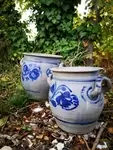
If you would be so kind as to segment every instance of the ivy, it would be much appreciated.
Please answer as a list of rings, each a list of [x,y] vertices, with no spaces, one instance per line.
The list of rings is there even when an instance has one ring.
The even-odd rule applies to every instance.
[[[68,1],[62,0],[63,1],[57,0],[38,0],[38,3],[35,3],[35,4],[32,8],[34,12],[32,20],[33,19],[35,18],[36,23],[36,27],[38,32],[36,39],[36,44],[34,50],[34,51],[38,51],[46,53],[58,54],[62,54],[64,57],[65,58],[71,53],[75,53],[73,52],[77,50],[78,41],[76,31],[77,30],[73,29],[73,17],[76,15],[75,10],[74,8],[77,3],[78,5],[78,1],[71,1],[73,0]]]
[[[87,21],[87,18],[84,18],[84,20],[80,19],[82,18],[76,17],[76,21],[74,18],[74,27],[77,31],[78,38],[82,40],[90,40],[94,41],[100,38],[101,33],[101,29],[100,24],[95,24],[89,21]]]
[[[6,56],[7,54],[7,60],[17,61],[21,59],[21,56],[22,52],[29,51],[30,51],[31,47],[31,43],[28,42],[28,40],[25,30],[26,32],[26,29],[27,23],[21,23],[20,20],[21,16],[15,8],[15,1],[9,0],[7,3],[7,0],[1,0],[0,2],[1,6],[0,17],[0,42],[1,40],[3,45],[4,44],[3,40],[1,39],[5,39],[4,41],[6,41],[5,44],[6,46],[1,48],[0,49],[0,53],[4,55],[0,55],[2,56]],[[4,61],[4,58],[1,57],[0,61]],[[7,47],[7,51],[6,52],[6,47]]]

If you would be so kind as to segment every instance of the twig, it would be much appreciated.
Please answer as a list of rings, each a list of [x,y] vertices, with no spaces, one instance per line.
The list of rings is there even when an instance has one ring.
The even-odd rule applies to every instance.
[[[101,113],[113,113],[113,110],[105,110]]]
[[[96,140],[95,140],[93,145],[92,150],[95,150],[97,146],[97,144],[98,144],[102,133],[106,127],[107,125],[107,121],[106,123],[102,125],[98,133]]]
[[[19,110],[16,111],[18,112],[14,112],[17,114],[25,109],[30,107],[30,106],[34,105],[34,103],[29,105],[28,105],[19,109]]]
[[[82,138],[84,141],[86,145],[87,149],[87,150],[91,150],[89,147],[88,143],[87,142],[83,136],[82,137]]]
[[[30,104],[17,110],[16,112],[10,114],[13,115],[17,115],[17,114],[25,109],[30,107],[31,106],[35,105],[35,103],[31,103],[33,104]]]

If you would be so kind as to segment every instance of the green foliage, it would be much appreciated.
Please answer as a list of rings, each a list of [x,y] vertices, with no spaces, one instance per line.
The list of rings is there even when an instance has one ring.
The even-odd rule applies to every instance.
[[[3,66],[1,64],[3,64],[3,62],[7,62],[8,58],[9,50],[9,41],[7,37],[3,34],[0,33],[0,55],[1,53],[0,58],[0,62],[1,62],[0,65],[0,73],[2,68],[1,66]]]
[[[77,30],[77,34],[79,39],[83,40],[87,40],[94,41],[100,38],[101,34],[101,29],[100,24],[94,22],[93,17],[95,18],[95,13],[93,12],[90,13],[87,17],[81,18],[80,17],[77,11],[77,16],[75,16],[73,20],[74,28],[75,29]]]
[[[4,0],[6,1],[1,0],[3,1],[0,1],[1,6],[0,19],[0,44],[1,42],[0,50],[1,56],[8,56],[7,59],[7,60],[9,59],[13,61],[21,60],[20,59],[20,54],[25,51],[30,51],[31,47],[31,45],[28,41],[26,33],[26,28],[27,24],[24,22],[23,24],[19,21],[21,17],[21,15],[15,9],[15,1],[9,0],[10,1]],[[3,60],[5,60],[1,58],[3,57],[0,58]],[[4,38],[4,42],[3,40]]]
[[[106,95],[110,101],[113,101],[113,91],[111,89],[109,92],[108,91]]]
[[[100,23],[102,32],[101,36],[102,35],[100,40],[101,42],[96,45],[97,47],[98,48],[102,51],[106,52],[110,52],[113,57],[113,31],[112,33],[113,27],[113,2],[111,1],[105,3],[105,8],[104,6],[100,13],[101,17],[102,17],[102,21]]]
[[[34,15],[36,20],[36,25],[38,33],[36,40],[37,42],[35,49],[37,49],[42,52],[55,53],[62,51],[62,49],[70,49],[70,47],[74,47],[71,45],[74,45],[73,42],[76,38],[75,31],[73,30],[72,29],[73,24],[72,23],[74,12],[74,4],[71,2],[64,1],[60,1],[54,0],[56,1],[50,0],[52,1],[46,0],[48,1],[40,0],[39,0],[37,4],[33,7],[34,13],[35,11]]]
[[[31,16],[31,20],[35,20],[36,22],[36,26],[38,33],[35,42],[36,43],[33,51],[36,51],[45,53],[60,54],[64,56],[64,59],[68,57],[70,53],[70,55],[72,55],[77,51],[78,45],[78,41],[77,37],[76,30],[73,29],[73,17],[76,15],[75,12],[74,6],[77,5],[78,1],[69,1],[61,0],[63,1],[57,0],[38,0],[38,2],[33,4],[32,8],[33,12],[34,12],[32,18]]]
[[[24,125],[22,128],[22,130],[29,132],[33,131],[32,130],[32,127],[27,125]]]
[[[84,48],[82,48],[81,42],[78,42],[78,45],[75,46],[77,46],[76,49],[78,50],[67,53],[65,60],[66,67],[67,66],[73,66],[78,65],[78,66],[84,63],[83,62],[83,61],[86,56],[86,50],[85,52]],[[67,54],[71,53],[70,54],[70,55]]]
[[[112,78],[113,74],[112,72],[113,68],[112,65],[113,67],[113,31],[112,33],[113,27],[113,1],[109,0],[105,0],[103,4],[102,2],[100,6],[101,8],[100,15],[101,19],[100,24],[99,22],[101,29],[101,37],[100,37],[98,42],[97,40],[94,44],[94,50],[95,54],[94,52],[95,64],[98,65],[99,65],[105,68],[107,72],[107,75]]]
[[[20,108],[25,106],[26,102],[28,102],[28,95],[24,92],[26,91],[22,90],[17,89],[17,91],[16,91],[12,94],[13,95],[8,98],[8,102],[14,107],[16,108]]]
[[[25,33],[26,26],[27,24],[25,23],[23,24],[19,22],[20,16],[20,14],[15,10],[14,9],[15,6],[14,1],[9,1],[7,6],[5,6],[6,1],[1,5],[3,5],[5,9],[3,9],[2,14],[0,18],[2,18],[2,22],[4,22],[5,26],[5,28],[7,28],[6,32],[8,36],[8,40],[10,41],[11,57],[11,61],[20,60],[21,56],[21,53],[25,51],[30,51],[37,52],[35,51],[46,53],[63,54],[65,59],[72,51],[77,51],[77,41],[78,41],[75,30],[73,30],[73,18],[75,14],[75,11],[74,6],[77,5],[80,0],[73,0],[69,1],[61,0],[63,1],[57,0],[33,0],[29,1],[25,0],[25,1],[20,0],[20,5],[23,6],[22,4],[25,4],[25,8],[26,8],[30,7],[34,12],[31,19],[36,21],[36,25],[38,33],[35,43],[29,43],[27,39],[27,37]],[[4,14],[7,13],[6,17]],[[15,18],[15,20],[13,19],[11,18]],[[2,30],[3,31],[4,27]]]
[[[20,67],[17,65],[8,64],[9,69],[8,69],[0,75],[0,113],[2,114],[6,114],[11,112],[17,109],[18,108],[25,106],[26,102],[29,102],[28,97],[25,92],[23,88],[22,87],[20,77]],[[7,69],[7,66],[6,67]]]
[[[52,4],[53,3],[57,4],[55,3],[57,3],[58,7],[61,3],[64,3],[66,1],[64,0],[59,1],[61,0],[18,0],[15,2],[19,2],[22,9],[24,9],[24,10],[29,8],[30,6],[32,8],[34,4],[37,4],[41,2],[42,4],[46,4],[48,6]],[[70,3],[72,3],[77,6],[79,2],[80,4],[81,0],[72,0],[74,1],[71,0]],[[68,6],[67,5],[67,7],[68,7]]]
[[[100,32],[100,26],[99,25],[95,25],[91,23],[89,23],[83,22],[85,23],[80,26],[76,28],[78,35],[80,39],[91,40],[93,41],[94,40],[98,38],[99,38]]]

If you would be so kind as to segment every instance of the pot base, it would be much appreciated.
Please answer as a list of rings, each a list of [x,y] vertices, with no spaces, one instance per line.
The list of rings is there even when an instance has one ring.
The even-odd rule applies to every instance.
[[[30,99],[38,101],[46,101],[48,99],[46,97],[48,96],[43,94],[43,96],[40,94],[33,92],[28,91],[30,92],[28,92],[27,90],[26,92],[29,96]]]
[[[60,121],[55,118],[56,121],[59,127],[66,132],[76,134],[87,134],[93,130],[98,123],[99,122],[95,122],[87,125],[78,125],[65,123]]]

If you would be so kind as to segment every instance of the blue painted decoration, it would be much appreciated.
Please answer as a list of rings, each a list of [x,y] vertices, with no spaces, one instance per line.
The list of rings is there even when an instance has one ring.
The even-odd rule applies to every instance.
[[[50,76],[48,75],[52,75],[52,71],[48,68],[46,71],[47,78],[48,77]]]
[[[79,105],[79,101],[76,95],[73,94],[71,89],[69,88],[65,85],[61,85],[57,87],[56,81],[50,88],[50,93],[51,91],[52,95],[50,98],[50,101],[53,106],[54,107],[61,106],[62,109],[67,110],[72,110],[78,107]]]
[[[42,75],[40,66],[37,66],[33,64],[29,64],[27,65],[24,63],[22,71],[22,79],[23,81],[27,81],[31,80],[32,81],[36,80]]]
[[[90,86],[91,87],[83,86],[83,87],[81,91],[81,95],[82,99],[86,102],[89,101],[91,105],[92,104],[99,104],[100,106],[100,101],[102,106],[103,100],[102,94],[100,94],[92,98],[89,96],[90,94],[93,90],[94,89]]]
[[[96,120],[92,121],[87,121],[75,122],[71,122],[60,119],[58,117],[54,116],[57,120],[67,124],[80,125],[86,125],[93,124],[97,122]]]
[[[54,80],[62,81],[71,82],[81,82],[79,83],[85,82],[89,83],[90,82],[95,82],[97,80],[91,79],[88,80],[84,79],[86,80],[79,79],[75,80],[71,79],[66,80],[68,79],[62,79],[57,77],[53,77]]]

